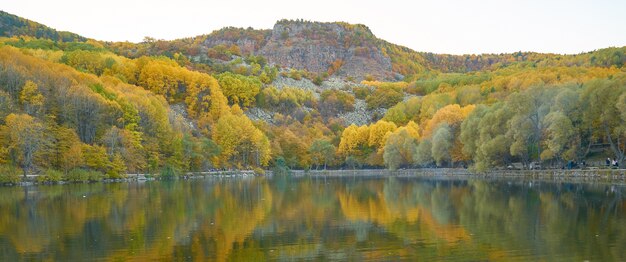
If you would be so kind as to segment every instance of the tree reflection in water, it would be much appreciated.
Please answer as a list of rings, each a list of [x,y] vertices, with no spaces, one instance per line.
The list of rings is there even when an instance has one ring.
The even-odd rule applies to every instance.
[[[439,180],[399,178],[335,179],[277,177],[272,179],[259,178],[230,180],[210,179],[187,181],[105,184],[83,184],[19,188],[15,187],[0,188],[0,261],[30,260],[196,260],[200,261],[310,259],[344,260],[391,259],[426,260],[442,256],[462,260],[626,260],[626,201],[623,197],[624,188],[617,186],[519,181]]]

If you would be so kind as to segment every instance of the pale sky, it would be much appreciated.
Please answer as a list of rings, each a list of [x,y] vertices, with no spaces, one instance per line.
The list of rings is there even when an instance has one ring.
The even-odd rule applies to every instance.
[[[30,19],[63,31],[69,31],[100,40],[139,42],[146,36],[167,40],[209,33],[225,26],[248,27],[259,29],[270,29],[277,20],[285,18],[328,22],[339,21],[366,24],[377,37],[420,51],[455,54],[488,53],[507,53],[519,51],[529,51],[559,53],[578,53],[613,46],[626,46],[626,0],[418,0],[414,1],[330,0],[311,0],[307,1],[283,0],[117,0],[98,1],[77,0],[0,0],[0,9],[13,14]]]

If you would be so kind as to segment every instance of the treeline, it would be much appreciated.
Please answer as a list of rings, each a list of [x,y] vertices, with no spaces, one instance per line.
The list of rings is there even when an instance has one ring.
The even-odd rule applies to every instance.
[[[282,27],[305,28],[302,30],[277,32],[282,38],[297,37],[319,42],[326,45],[352,47],[356,53],[368,54],[371,50],[378,49],[391,60],[393,72],[402,75],[410,81],[425,77],[429,77],[442,73],[464,73],[495,70],[522,65],[534,67],[612,67],[621,68],[626,62],[626,47],[614,47],[573,55],[544,54],[529,52],[517,52],[505,54],[453,55],[419,52],[376,38],[365,25],[354,25],[340,22],[330,23],[323,23],[300,20],[281,20],[276,23]],[[197,70],[212,73],[243,71],[245,67],[222,62],[231,60],[233,55],[243,58],[253,56],[265,45],[272,34],[272,30],[258,30],[251,28],[242,28],[226,27],[210,34],[167,41],[146,37],[141,43],[119,42],[99,42],[99,44],[119,55],[130,58],[138,58],[142,56],[165,56],[170,58],[181,56],[195,61],[185,64]],[[4,25],[0,29],[0,36],[10,37],[25,36],[52,40],[58,42],[98,42],[69,32],[60,32],[41,24],[0,11],[0,22]],[[338,69],[332,66],[325,72],[309,72],[305,74],[313,81],[317,78],[324,79],[340,71],[341,62]],[[333,30],[339,26],[347,32],[339,35]],[[263,67],[262,63],[255,63]]]
[[[304,117],[298,117],[298,111],[292,111],[293,118],[275,117],[274,129],[278,136],[270,135],[276,157],[284,157],[286,165],[292,168],[320,168],[326,166],[355,168],[362,167],[446,167],[473,166],[480,170],[520,163],[527,167],[532,162],[543,162],[548,166],[560,167],[570,160],[580,162],[591,156],[595,160],[609,157],[623,162],[625,149],[624,136],[625,87],[623,70],[615,68],[585,67],[559,67],[545,68],[522,67],[467,74],[443,74],[409,83],[363,82],[368,88],[355,87],[346,92],[347,102],[318,108],[323,113],[326,107],[338,109],[351,104],[354,99],[363,99],[371,109],[389,108],[380,120],[366,126],[350,126],[344,129],[341,120],[331,117],[316,123],[316,111],[310,111]],[[306,130],[324,130],[321,135]],[[264,108],[277,110],[276,105]]]
[[[59,31],[33,21],[16,16],[0,10],[0,32],[0,36],[29,36],[39,38],[51,39],[55,41],[70,42],[76,41],[79,42],[83,42],[87,40],[87,38],[81,36],[73,33],[63,31]]]
[[[277,166],[293,168],[361,167],[474,166],[481,170],[516,162],[553,161],[555,166],[567,160],[582,160],[589,154],[591,145],[599,144],[611,149],[611,157],[622,160],[624,149],[624,73],[618,68],[578,67],[535,68],[526,66],[466,74],[441,74],[411,82],[392,83],[365,81],[362,87],[345,86],[342,90],[330,89],[318,94],[298,88],[276,88],[264,83],[259,76],[246,76],[228,72],[213,76],[185,69],[177,60],[164,57],[125,58],[96,47],[65,50],[61,48],[41,49],[30,47],[27,40],[22,48],[2,47],[2,103],[0,116],[3,126],[3,163],[20,168],[23,172],[43,174],[48,169],[68,174],[73,170],[91,170],[114,177],[130,172],[200,171],[215,168],[234,167],[239,168]],[[345,126],[339,115],[352,111],[357,100],[363,100],[370,109],[389,108],[379,121],[367,126]],[[271,118],[253,122],[243,112],[255,108],[271,113]],[[50,154],[58,155],[58,161],[48,161]],[[9,39],[7,45],[15,45],[16,41]],[[16,134],[29,134],[26,140]],[[597,103],[599,95],[607,97]],[[65,163],[62,159],[71,159],[73,163]],[[13,123],[27,124],[23,128]]]
[[[168,53],[164,56],[123,56],[113,53],[108,45],[96,41],[66,42],[40,38],[16,37],[0,39],[0,163],[4,174],[43,174],[44,179],[98,179],[106,176],[119,177],[127,173],[161,173],[170,175],[187,171],[204,171],[215,168],[277,168],[285,169],[383,167],[472,166],[482,170],[518,162],[526,166],[535,161],[558,166],[570,160],[611,157],[623,162],[625,147],[625,71],[618,58],[620,49],[607,49],[577,56],[565,56],[556,63],[550,59],[532,63],[533,54],[503,67],[467,73],[447,73],[427,72],[418,79],[395,82],[364,81],[360,84],[345,82],[343,86],[328,88],[322,86],[310,90],[294,87],[276,87],[272,85],[279,75],[296,79],[312,76],[300,70],[281,70],[268,64],[262,56],[249,55],[241,58],[245,51],[228,48],[220,51],[237,53],[224,70],[202,70],[203,64],[180,52]],[[346,113],[370,114],[361,117],[373,123],[365,126],[347,126],[350,120]],[[234,39],[248,31],[226,30],[220,33]]]
[[[170,175],[184,171],[198,171],[221,167],[267,166],[269,159],[269,143],[265,135],[259,131],[237,106],[231,110],[214,77],[186,70],[170,59],[144,57],[134,60],[126,59],[107,53],[80,50],[67,52],[50,50],[18,49],[4,45],[0,50],[0,141],[2,148],[0,159],[6,180],[14,181],[18,174],[42,174],[44,179],[60,180],[58,170],[68,178],[74,175],[85,180],[122,177],[127,173],[155,173],[164,172]],[[180,105],[176,111],[169,105]],[[64,62],[70,66],[59,64],[50,61]]]
[[[623,163],[626,150],[626,74],[621,72],[606,78],[593,79],[582,83],[568,83],[552,85],[538,85],[514,92],[494,103],[469,104],[461,107],[451,94],[434,94],[406,101],[389,110],[383,120],[369,126],[349,126],[342,134],[338,154],[350,162],[354,161],[358,165],[379,166],[383,163],[393,169],[403,166],[473,166],[479,171],[519,162],[526,168],[532,162],[544,162],[560,168],[568,161],[582,162],[590,155],[592,146],[599,145],[607,148],[606,156]],[[419,136],[409,131],[417,129],[413,120],[418,121],[424,125]],[[395,123],[402,124],[409,120],[408,125],[398,128]],[[436,112],[430,105],[440,103]]]

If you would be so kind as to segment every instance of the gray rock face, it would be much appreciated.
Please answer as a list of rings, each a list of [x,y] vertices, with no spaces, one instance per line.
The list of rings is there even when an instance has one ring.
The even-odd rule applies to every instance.
[[[380,79],[393,77],[392,66],[390,58],[384,55],[380,49],[376,47],[375,41],[378,41],[365,26],[351,26],[355,28],[346,28],[350,25],[334,23],[322,23],[281,21],[274,26],[271,36],[266,45],[261,48],[260,53],[268,58],[269,62],[283,66],[300,69],[305,69],[312,72],[320,73],[327,72],[334,62],[341,61],[343,65],[338,70],[337,75],[348,76],[358,79],[364,79],[368,74]]]
[[[317,92],[319,88],[314,83],[309,80],[305,78],[298,80],[286,77],[278,76],[272,83],[272,85],[279,89],[281,89],[284,87],[296,87],[301,89],[308,90],[313,92]]]
[[[327,80],[322,82],[322,85],[319,87],[323,90],[336,89],[346,89],[346,87],[350,87],[347,89],[351,89],[353,87],[366,87],[365,85],[348,81],[342,79],[337,77],[332,77]]]
[[[339,118],[343,120],[346,125],[354,124],[358,126],[367,125],[373,122],[372,117],[376,114],[381,115],[385,115],[386,109],[367,110],[366,101],[358,99],[355,100],[354,111],[345,113],[339,115]]]
[[[223,45],[227,46],[232,45],[237,45],[242,53],[247,54],[253,54],[256,52],[256,48],[259,44],[256,40],[244,38],[233,40],[224,39],[216,38],[208,38],[203,44],[208,48],[215,47],[213,46]]]
[[[352,25],[344,23],[326,23],[282,20],[276,23],[272,30],[225,29],[208,36],[203,45],[204,49],[201,53],[212,47],[219,45],[229,46],[234,45],[238,46],[242,54],[259,54],[265,56],[269,63],[288,68],[301,69],[316,73],[328,72],[333,63],[342,65],[332,74],[341,77],[351,77],[358,81],[370,75],[378,79],[394,79],[395,75],[392,71],[391,59],[382,52],[378,45],[379,41],[368,28],[362,25]]]
[[[172,126],[180,130],[189,131],[197,131],[197,128],[194,123],[195,122],[189,119],[186,107],[184,104],[170,104],[170,110],[168,115],[170,123]]]
[[[263,121],[267,123],[273,124],[274,122],[273,120],[274,112],[269,112],[260,108],[256,107],[252,107],[254,108],[250,108],[244,112],[246,116],[250,119],[254,121]]]

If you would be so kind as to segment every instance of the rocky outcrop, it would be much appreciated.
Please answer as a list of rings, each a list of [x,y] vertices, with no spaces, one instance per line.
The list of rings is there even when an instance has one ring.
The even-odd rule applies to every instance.
[[[252,28],[242,29],[244,28],[227,27],[216,31],[207,36],[203,43],[204,48],[211,48],[220,45],[228,47],[233,45],[237,46],[243,55],[255,54],[265,45],[271,34],[271,30],[256,30]]]
[[[305,78],[303,78],[299,80],[297,80],[287,77],[278,76],[272,83],[272,85],[279,89],[281,89],[285,87],[295,87],[306,90],[314,92],[318,92],[319,91],[319,87],[309,80]]]
[[[207,48],[214,47],[220,45],[229,46],[234,45],[238,46],[242,54],[254,54],[257,48],[256,47],[259,43],[255,40],[246,38],[229,40],[231,39],[212,38],[208,38],[204,43]]]
[[[383,108],[372,110],[367,110],[366,101],[358,99],[355,102],[354,109],[353,111],[342,114],[339,115],[339,118],[343,120],[345,125],[349,125],[354,124],[358,126],[367,125],[379,119],[373,119],[377,116],[383,116],[387,110]]]
[[[370,76],[380,79],[393,79],[395,75],[392,70],[391,59],[383,53],[378,40],[366,26],[343,23],[327,23],[283,20],[276,23],[272,30],[261,30],[234,28],[225,28],[214,32],[205,38],[202,53],[215,46],[237,46],[243,55],[254,54],[260,54],[267,58],[269,63],[282,67],[301,69],[320,74],[329,72],[333,75],[341,77],[349,77],[358,81]]]
[[[263,121],[267,123],[273,124],[274,123],[273,118],[275,113],[274,112],[270,112],[260,108],[256,107],[252,107],[245,111],[245,115],[250,119],[254,121]]]
[[[360,25],[352,25],[341,23],[328,23],[293,21],[279,21],[273,28],[270,38],[260,51],[261,54],[268,58],[269,62],[279,65],[319,73],[328,72],[331,67],[339,65],[339,68],[331,69],[335,71],[336,75],[362,79],[369,75],[381,79],[393,77],[391,61],[376,45],[377,40],[367,27]]]

